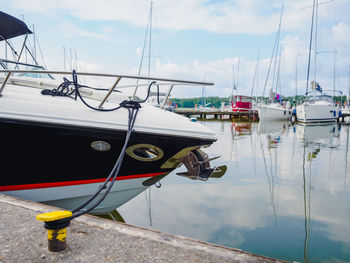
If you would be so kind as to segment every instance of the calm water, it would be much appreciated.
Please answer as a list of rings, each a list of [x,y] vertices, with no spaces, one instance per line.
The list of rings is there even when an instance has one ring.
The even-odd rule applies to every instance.
[[[175,175],[184,168],[180,168],[161,181],[161,189],[153,187],[122,206],[118,210],[127,223],[194,238],[267,256],[291,261],[308,262],[350,262],[350,166],[348,149],[349,141],[349,126],[327,125],[315,126],[292,125],[288,122],[238,123],[210,121],[202,123],[218,133],[218,141],[211,147],[206,150],[210,156],[221,155],[220,159],[213,161],[214,165],[227,164],[228,170],[221,179],[210,179],[206,182],[195,181]]]

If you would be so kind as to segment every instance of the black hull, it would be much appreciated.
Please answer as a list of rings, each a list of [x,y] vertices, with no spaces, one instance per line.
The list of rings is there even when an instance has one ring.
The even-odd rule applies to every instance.
[[[14,186],[33,187],[45,187],[45,185],[59,184],[63,185],[70,182],[77,182],[102,180],[108,176],[118,157],[125,141],[126,132],[96,128],[80,127],[56,124],[40,123],[0,119],[0,126],[2,141],[0,149],[1,155],[2,170],[7,172],[2,174],[0,185],[0,191],[21,190]],[[150,144],[158,147],[165,153],[161,159],[148,162],[137,160],[126,154],[118,177],[127,179],[154,176],[168,173],[176,167],[163,169],[160,167],[169,159],[184,148],[203,145],[209,145],[214,141],[180,137],[165,136],[154,134],[145,134],[133,132],[128,145],[143,144]],[[105,152],[93,150],[90,143],[94,141],[105,141],[111,145],[111,149]]]

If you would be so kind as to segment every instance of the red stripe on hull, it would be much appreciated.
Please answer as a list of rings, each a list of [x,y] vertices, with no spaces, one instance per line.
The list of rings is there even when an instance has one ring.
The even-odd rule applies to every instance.
[[[34,189],[45,188],[56,187],[69,186],[85,184],[98,183],[104,182],[107,178],[98,178],[100,179],[80,180],[72,181],[58,182],[44,183],[32,184],[16,185],[4,186],[0,186],[0,192],[8,191],[25,190]],[[144,174],[132,175],[117,177],[116,180],[124,180],[142,178],[154,177],[165,173],[163,172],[161,173],[154,173]]]

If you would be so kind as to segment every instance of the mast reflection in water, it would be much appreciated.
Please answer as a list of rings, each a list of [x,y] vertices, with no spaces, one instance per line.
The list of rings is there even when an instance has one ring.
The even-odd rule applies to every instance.
[[[349,126],[327,125],[304,125],[281,122],[239,123],[210,121],[202,123],[217,132],[219,139],[207,152],[211,155],[221,155],[221,158],[213,161],[213,165],[227,165],[227,172],[223,177],[210,179],[206,182],[190,180],[175,174],[182,171],[182,167],[161,181],[162,188],[152,187],[152,195],[140,195],[118,209],[127,223],[194,238],[267,256],[290,261],[309,262],[350,262],[350,202],[348,158]]]

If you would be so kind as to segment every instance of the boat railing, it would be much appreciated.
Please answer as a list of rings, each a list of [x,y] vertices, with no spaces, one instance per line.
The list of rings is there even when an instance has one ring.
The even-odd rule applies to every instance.
[[[122,79],[126,79],[133,80],[131,79],[139,80],[152,81],[156,81],[155,85],[169,85],[169,88],[166,94],[165,98],[163,102],[163,106],[164,106],[172,90],[175,85],[208,85],[206,86],[213,85],[215,83],[199,81],[183,80],[166,78],[154,77],[150,77],[130,75],[114,74],[103,73],[81,72],[76,72],[74,73],[78,76],[84,76],[101,77],[114,78],[116,79],[112,86],[108,90],[106,95],[102,99],[98,107],[101,108],[115,89],[116,87],[120,88],[131,87],[148,86],[151,84],[138,84],[121,86],[118,86]],[[0,88],[0,96],[2,96],[2,93],[12,74],[35,74],[60,75],[65,76],[73,74],[69,71],[65,71],[37,70],[28,70],[8,69],[0,70],[0,74],[2,73],[6,74],[5,78],[2,80],[2,84]]]

